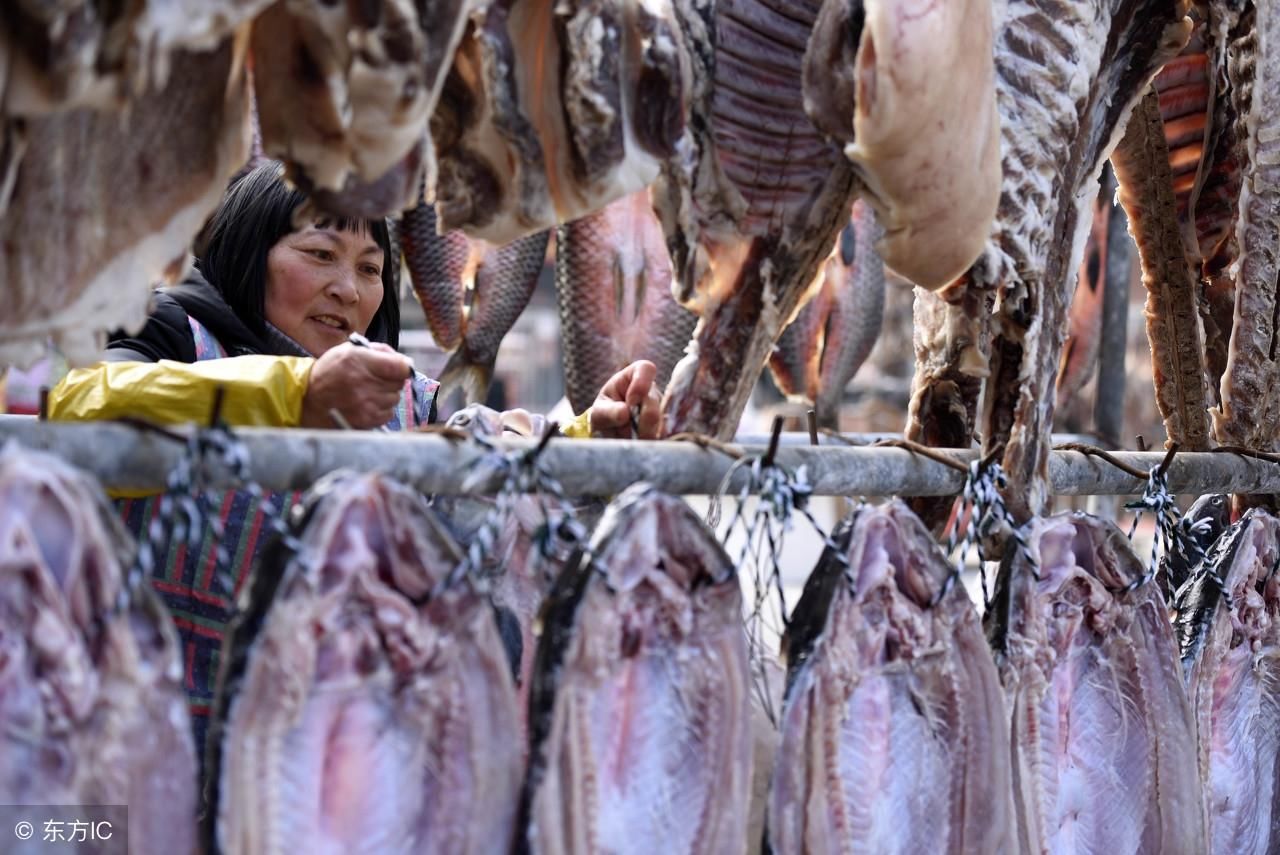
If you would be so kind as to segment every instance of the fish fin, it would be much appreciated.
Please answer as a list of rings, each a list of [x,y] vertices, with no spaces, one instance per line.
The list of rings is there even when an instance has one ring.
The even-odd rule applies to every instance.
[[[491,385],[494,371],[494,361],[485,363],[472,360],[461,346],[451,354],[443,369],[439,380],[442,391],[446,396],[455,389],[462,389],[466,404],[485,403]]]

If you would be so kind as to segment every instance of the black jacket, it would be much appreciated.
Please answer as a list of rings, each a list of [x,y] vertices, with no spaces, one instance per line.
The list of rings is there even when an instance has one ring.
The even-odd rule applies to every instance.
[[[249,329],[226,303],[219,292],[194,268],[181,285],[159,289],[153,296],[152,310],[144,327],[133,337],[119,332],[110,337],[105,358],[109,361],[139,361],[154,362],[167,359],[190,363],[196,361],[195,340],[187,318],[193,318],[206,328],[232,356],[261,354],[284,356],[304,356],[309,355],[284,335],[269,329],[267,336],[260,336]]]

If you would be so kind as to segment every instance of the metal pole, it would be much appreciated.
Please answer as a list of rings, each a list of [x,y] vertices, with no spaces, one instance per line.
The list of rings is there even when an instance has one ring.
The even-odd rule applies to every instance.
[[[468,484],[469,464],[487,452],[479,444],[426,433],[387,433],[244,428],[237,431],[249,453],[250,477],[267,490],[302,490],[330,472],[343,468],[385,472],[429,494],[494,493],[500,483]],[[616,493],[642,480],[674,494],[716,494],[735,459],[721,451],[688,442],[556,439],[546,448],[541,460],[569,494],[602,496]],[[151,432],[116,423],[45,423],[31,417],[0,416],[0,447],[11,438],[28,447],[50,451],[93,474],[110,490],[156,491],[185,447]],[[775,454],[778,464],[794,470],[803,465],[816,495],[881,496],[957,495],[963,486],[964,473],[911,451],[886,447],[780,446]],[[1170,489],[1178,493],[1280,493],[1280,464],[1224,453],[1201,452],[1178,454],[1167,472]],[[1130,494],[1140,492],[1145,482],[1097,458],[1073,451],[1054,451],[1048,464],[1052,490],[1061,495]],[[1163,452],[1118,452],[1116,458],[1143,472],[1163,461]],[[499,442],[501,448],[527,450],[537,444],[534,440],[512,439]],[[727,487],[733,492],[745,485],[746,467],[739,467]],[[956,450],[947,454],[966,465],[977,452]],[[763,455],[765,447],[739,447],[746,454]],[[231,484],[223,478],[210,486]]]
[[[1098,365],[1095,390],[1094,428],[1104,447],[1119,448],[1123,429],[1125,390],[1125,369],[1128,335],[1129,288],[1134,244],[1127,227],[1127,218],[1123,209],[1115,200],[1117,181],[1109,163],[1103,173],[1103,188],[1112,204],[1108,225]],[[1116,519],[1119,503],[1112,498],[1095,496],[1088,501],[1088,510],[1103,518]]]
[[[1108,227],[1102,315],[1094,415],[1096,433],[1108,447],[1119,448],[1123,427],[1125,388],[1125,366],[1127,346],[1130,273],[1134,244],[1127,227],[1127,221],[1123,208],[1113,202]],[[1103,175],[1105,191],[1113,198],[1117,182],[1109,165]]]

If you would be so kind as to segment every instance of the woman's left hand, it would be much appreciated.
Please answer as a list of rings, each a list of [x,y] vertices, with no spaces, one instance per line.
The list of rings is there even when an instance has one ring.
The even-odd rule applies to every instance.
[[[640,360],[632,363],[614,375],[606,382],[589,411],[592,436],[604,438],[622,438],[657,439],[659,434],[661,396],[654,384],[657,370],[653,362]]]

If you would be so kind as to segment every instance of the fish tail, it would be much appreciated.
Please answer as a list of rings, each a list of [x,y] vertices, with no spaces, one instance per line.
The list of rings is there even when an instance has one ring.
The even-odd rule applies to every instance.
[[[494,360],[484,361],[473,360],[463,347],[459,347],[448,359],[439,379],[443,394],[447,395],[455,389],[461,389],[467,404],[484,402],[488,395],[494,372]]]

